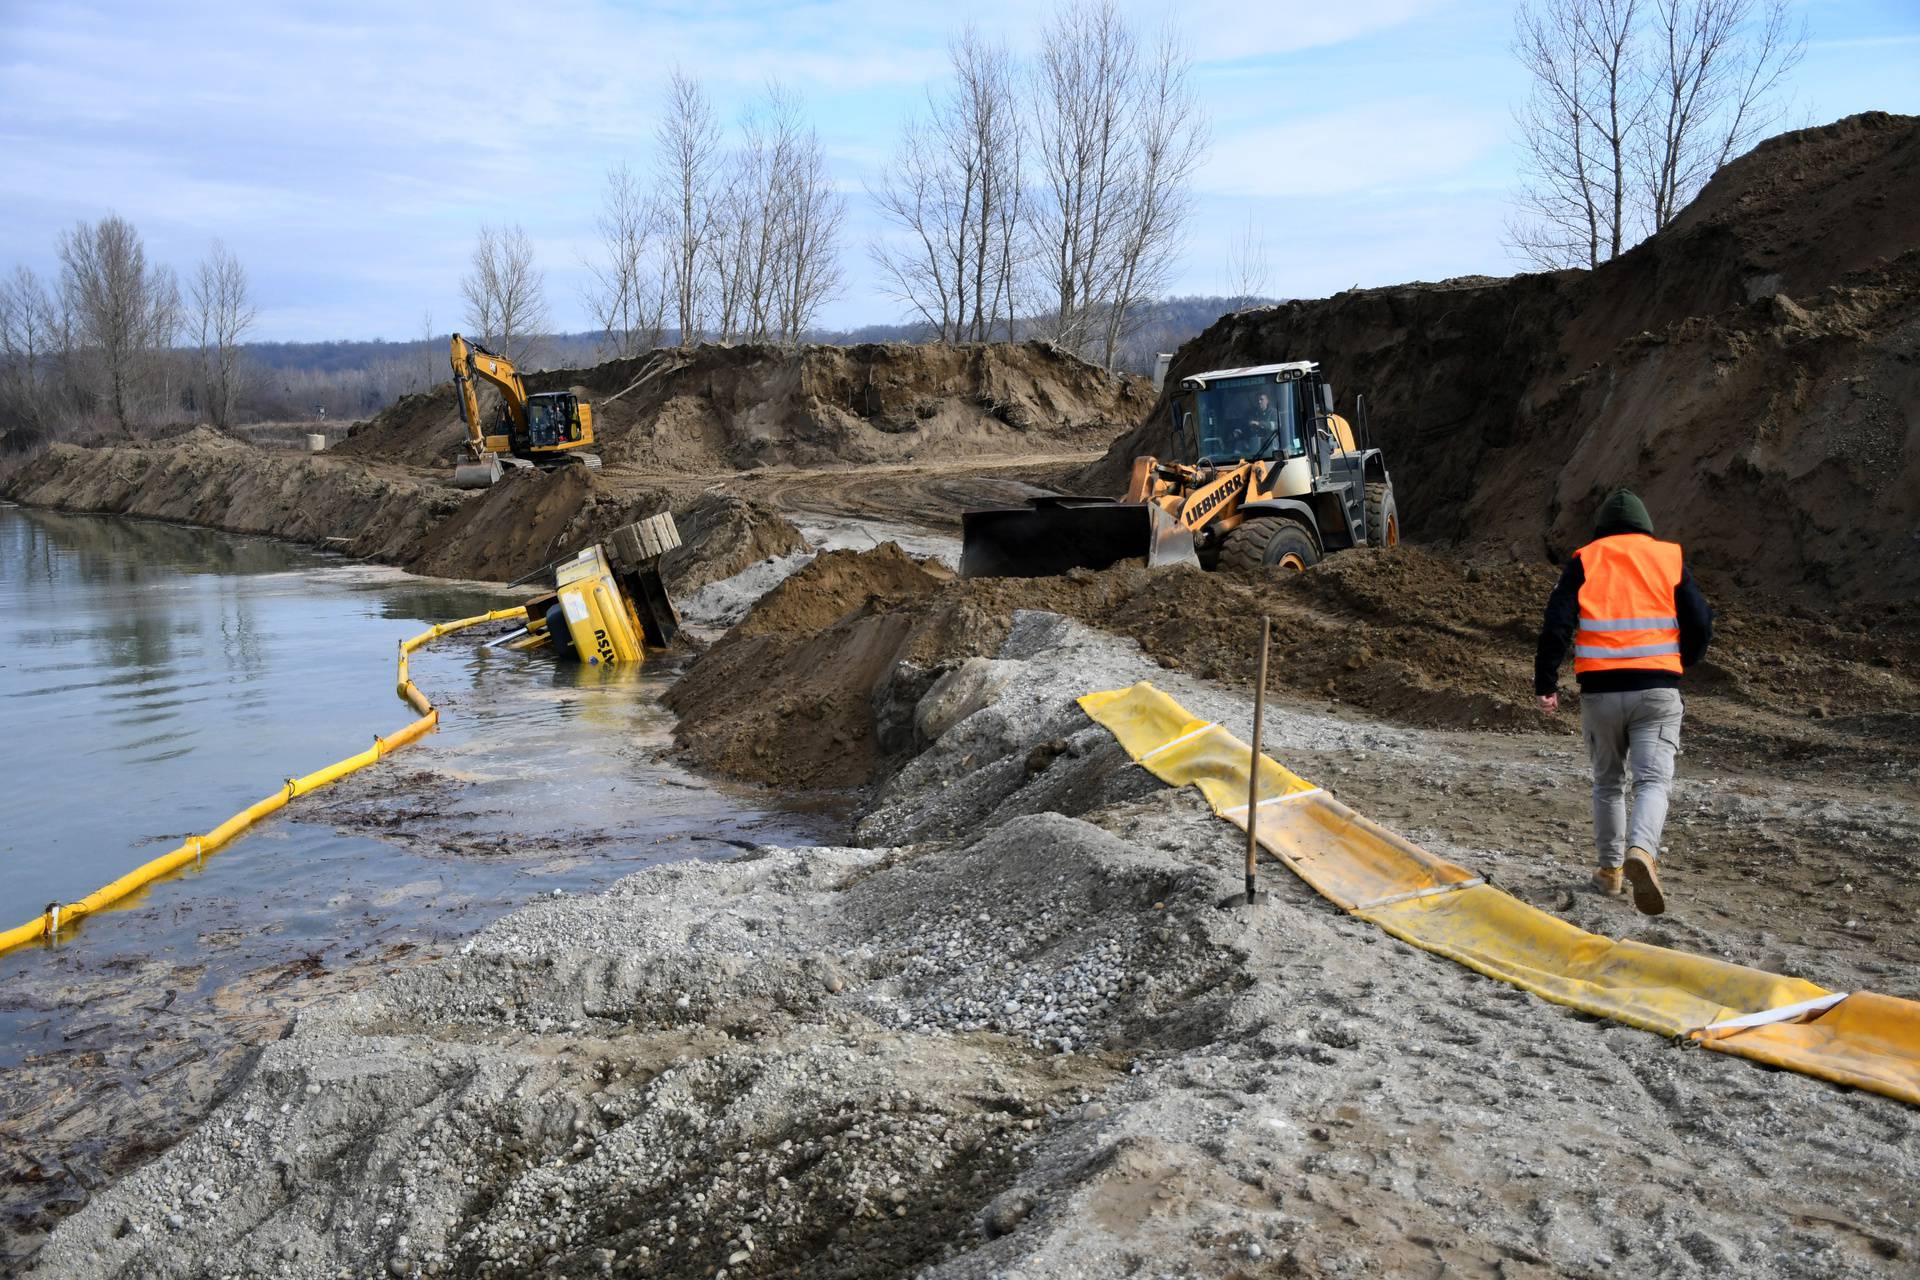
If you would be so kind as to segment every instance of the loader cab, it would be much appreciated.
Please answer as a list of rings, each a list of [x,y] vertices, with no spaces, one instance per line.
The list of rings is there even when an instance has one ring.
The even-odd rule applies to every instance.
[[[1185,378],[1171,402],[1175,431],[1188,461],[1206,460],[1216,464],[1254,460],[1285,462],[1308,457],[1320,408],[1318,368],[1304,363],[1220,371]]]

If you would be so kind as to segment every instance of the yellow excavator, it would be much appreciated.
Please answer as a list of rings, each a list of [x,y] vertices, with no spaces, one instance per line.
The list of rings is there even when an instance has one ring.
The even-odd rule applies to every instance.
[[[503,465],[523,468],[583,464],[597,470],[601,460],[587,451],[594,443],[591,407],[570,391],[529,393],[521,375],[507,358],[454,332],[449,343],[455,386],[468,432],[465,456],[456,462],[454,484],[457,488],[486,488],[500,480]],[[491,432],[483,425],[478,383],[490,383],[500,393],[501,411]]]
[[[1191,461],[1136,458],[1126,493],[1118,498],[1059,494],[1034,500],[1028,507],[963,512],[962,577],[1049,577],[1077,567],[1103,569],[1125,560],[1268,572],[1301,572],[1329,553],[1353,547],[1397,545],[1401,531],[1390,477],[1380,450],[1357,443],[1352,424],[1333,412],[1333,392],[1315,361],[1292,362],[1205,372],[1185,377],[1169,400],[1173,434]],[[1358,414],[1365,435],[1364,401]]]
[[[661,577],[660,558],[682,544],[672,514],[664,513],[618,528],[604,544],[595,544],[552,567],[554,588],[525,602],[526,621],[524,628],[495,642],[502,647],[517,650],[551,648],[556,656],[595,667],[642,663],[649,649],[667,646],[678,632],[681,622]]]

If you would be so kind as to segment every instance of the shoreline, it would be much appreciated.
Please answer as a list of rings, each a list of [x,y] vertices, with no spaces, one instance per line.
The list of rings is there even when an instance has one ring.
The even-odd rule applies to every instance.
[[[306,1013],[205,1125],[64,1223],[37,1264],[45,1275],[198,1274],[196,1259],[218,1257],[239,1274],[770,1275],[1090,1276],[1123,1273],[1141,1259],[1171,1275],[1346,1274],[1357,1257],[1388,1267],[1635,1269],[1677,1274],[1874,1275],[1920,1224],[1906,1192],[1920,1168],[1889,1128],[1913,1124],[1900,1104],[1598,1024],[1383,938],[1276,869],[1265,877],[1273,902],[1253,914],[1217,908],[1240,880],[1233,835],[1195,799],[1154,782],[1072,704],[1074,694],[1151,676],[1195,711],[1244,731],[1245,697],[1162,669],[1133,645],[1051,614],[1024,612],[992,660],[1004,684],[877,788],[856,847],[767,847],[725,861],[671,864],[633,874],[597,895],[538,902],[490,925],[453,954]],[[1269,707],[1271,752],[1345,789],[1336,760],[1446,771],[1461,737],[1329,716],[1284,696]],[[1525,852],[1434,844],[1528,895],[1578,868],[1536,867]],[[1565,770],[1508,741],[1509,785],[1521,792]],[[1769,1172],[1772,1133],[1822,1132],[1794,1172]],[[1655,926],[1589,898],[1573,914],[1647,937]],[[1059,742],[1037,773],[1014,765]]]

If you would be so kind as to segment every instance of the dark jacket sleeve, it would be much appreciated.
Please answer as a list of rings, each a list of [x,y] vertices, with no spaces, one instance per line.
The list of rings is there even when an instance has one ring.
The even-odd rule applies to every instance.
[[[1683,568],[1683,575],[1675,590],[1675,611],[1679,624],[1682,668],[1691,668],[1703,658],[1712,639],[1713,613],[1693,579],[1690,568]]]
[[[1557,691],[1559,669],[1571,645],[1578,626],[1578,593],[1584,582],[1584,572],[1580,559],[1574,557],[1569,560],[1547,604],[1536,653],[1535,691],[1538,696],[1546,696]]]

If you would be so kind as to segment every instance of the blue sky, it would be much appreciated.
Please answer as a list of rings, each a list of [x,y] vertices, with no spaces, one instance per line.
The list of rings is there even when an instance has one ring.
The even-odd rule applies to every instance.
[[[459,323],[458,282],[479,224],[519,220],[536,240],[557,326],[587,327],[578,295],[605,169],[617,161],[646,164],[663,78],[675,62],[700,77],[729,118],[773,75],[806,96],[848,200],[847,287],[822,318],[838,326],[901,318],[878,290],[863,245],[878,228],[863,191],[891,151],[899,125],[943,72],[945,42],[962,21],[1028,49],[1044,6],[1028,0],[925,7],[892,0],[647,3],[570,0],[418,6],[403,3],[233,4],[9,0],[0,30],[1,270],[19,261],[50,274],[59,230],[112,209],[142,229],[151,255],[185,273],[218,235],[253,271],[261,338],[416,337],[429,310],[439,332]],[[1215,141],[1175,291],[1225,292],[1227,244],[1251,222],[1266,241],[1273,293],[1312,297],[1347,287],[1517,269],[1500,240],[1515,163],[1511,109],[1526,89],[1509,51],[1512,3],[1376,0],[1189,3],[1124,5],[1149,30],[1174,14],[1191,43]],[[1795,77],[1786,125],[1821,123],[1867,108],[1920,114],[1920,4],[1912,0],[1804,0],[1813,45]]]

